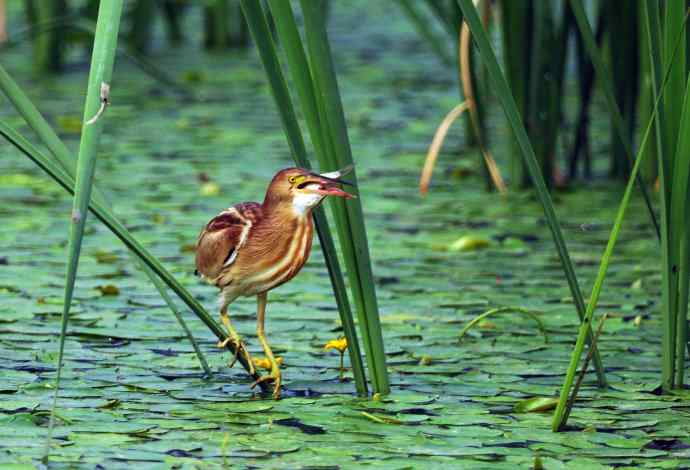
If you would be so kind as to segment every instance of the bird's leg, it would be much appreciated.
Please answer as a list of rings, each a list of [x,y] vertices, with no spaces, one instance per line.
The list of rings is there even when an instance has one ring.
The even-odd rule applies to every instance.
[[[246,347],[242,341],[239,335],[232,325],[227,311],[227,306],[223,306],[220,312],[221,320],[228,332],[228,336],[223,340],[219,341],[217,345],[219,348],[223,349],[227,346],[228,342],[233,342],[235,346],[235,356],[233,360],[229,365],[231,369],[237,360],[241,352],[244,356],[250,369],[250,374],[254,374],[255,371],[253,361]]]
[[[277,400],[280,398],[281,390],[281,374],[279,366],[267,341],[265,335],[264,326],[266,302],[267,293],[263,292],[257,296],[257,336],[263,347],[265,354],[271,365],[271,374],[260,377],[252,386],[253,389],[259,383],[267,381],[272,381],[274,384],[273,398]]]

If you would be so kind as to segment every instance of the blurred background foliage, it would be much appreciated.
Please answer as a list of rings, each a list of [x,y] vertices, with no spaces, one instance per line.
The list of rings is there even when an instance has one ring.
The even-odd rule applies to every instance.
[[[666,343],[685,344],[685,323],[687,292],[686,253],[689,235],[679,225],[687,214],[686,176],[675,171],[686,162],[684,101],[690,50],[684,18],[688,1],[630,3],[623,0],[600,1],[480,0],[474,3],[499,57],[518,113],[547,187],[564,187],[578,181],[598,179],[627,180],[646,124],[650,119],[668,68],[668,90],[660,105],[654,135],[640,151],[641,160],[638,187],[643,194],[661,242],[665,277],[664,299],[669,322]],[[480,164],[488,187],[505,191],[504,177],[512,191],[533,185],[518,143],[486,121],[493,100],[486,60],[471,47],[461,8],[455,0],[398,0],[394,2],[432,53],[446,66],[458,68],[459,106],[446,117],[421,187],[426,192],[439,149],[453,121],[467,111],[472,119],[465,119],[465,146],[480,146]],[[126,2],[118,52],[136,63],[142,70],[173,89],[194,96],[194,83],[202,78],[202,71],[191,71],[182,77],[174,77],[156,64],[156,54],[193,40],[212,53],[251,47],[250,33],[240,0],[209,0],[201,2],[178,0],[133,0]],[[76,62],[85,61],[90,53],[99,1],[95,0],[0,2],[0,40],[6,48],[30,39],[34,73],[43,76],[65,72]],[[579,296],[565,245],[555,237],[575,298]],[[278,43],[284,40],[276,30],[272,10],[265,4],[267,32]],[[609,113],[594,114],[592,103],[599,94],[608,99]],[[676,367],[667,366],[666,383],[670,387],[683,379]],[[59,124],[64,128],[79,128],[80,122],[63,117]],[[607,148],[606,157],[593,159],[593,145]],[[329,21],[329,1],[320,2],[324,21]],[[682,368],[683,352],[666,354]],[[656,192],[660,200],[654,211],[649,192]],[[558,231],[558,222],[547,214],[554,233]],[[8,18],[24,15],[24,21],[12,23]],[[321,71],[317,66],[311,72],[316,78]],[[201,24],[190,21],[190,17],[202,18]],[[546,212],[550,202],[542,197]],[[280,110],[288,103],[278,100]],[[160,28],[165,34],[153,34]],[[299,84],[299,74],[292,78]]]
[[[483,17],[503,58],[503,66],[548,185],[564,185],[573,180],[604,176],[625,181],[631,167],[624,148],[613,127],[609,136],[600,135],[590,124],[598,118],[591,115],[592,98],[601,84],[588,57],[568,1],[502,0],[479,2]],[[163,48],[173,48],[198,36],[189,28],[197,26],[190,19],[193,10],[202,10],[202,38],[197,47],[213,51],[250,47],[250,36],[238,0],[208,0],[201,2],[181,0],[133,0],[126,2],[122,30],[124,51],[154,68],[156,52]],[[642,2],[635,2],[635,9],[624,0],[590,1],[584,2],[598,42],[609,65],[617,104],[624,119],[626,136],[632,142],[638,142],[641,127],[650,114],[653,100],[649,64],[649,41],[641,20]],[[0,4],[14,15],[26,15],[25,28],[8,28],[7,18],[0,30],[0,39],[6,47],[28,38],[33,44],[33,61],[36,73],[59,73],[75,61],[89,56],[98,0],[61,0],[49,1],[25,0]],[[448,67],[457,67],[460,29],[462,15],[455,0],[396,0],[397,4],[435,55]],[[486,108],[481,102],[491,99],[484,70],[473,52],[469,72],[474,83],[480,132],[488,141],[497,137],[486,131]],[[495,150],[504,155],[501,170],[514,186],[529,186],[529,180],[513,144]],[[655,146],[650,143],[643,171],[644,180],[653,183],[657,175]],[[592,139],[608,139],[610,149],[608,162],[592,160]],[[472,146],[477,143],[477,134],[466,119],[466,144]],[[565,86],[574,86],[577,93],[565,93]],[[162,37],[152,34],[158,27],[165,31]],[[191,74],[185,79],[192,83],[196,78]],[[16,29],[8,38],[7,29]]]
[[[636,154],[640,172],[638,188],[648,199],[652,219],[659,219],[663,332],[661,379],[664,390],[684,388],[687,341],[688,279],[690,271],[690,232],[687,228],[690,154],[690,99],[688,89],[690,65],[690,38],[686,26],[688,2],[601,0],[580,1],[508,0],[474,2],[479,15],[500,60],[502,72],[510,87],[510,97],[490,88],[501,72],[491,69],[486,47],[480,53],[463,40],[462,9],[455,0],[394,1],[427,48],[448,68],[457,68],[458,103],[468,102],[463,145],[478,149],[478,160],[487,188],[499,187],[503,174],[511,191],[534,187],[540,197],[580,315],[584,305],[566,248],[550,200],[538,183],[542,178],[547,188],[558,189],[594,181],[628,181]],[[192,97],[195,83],[202,79],[203,71],[191,71],[178,77],[156,64],[156,54],[190,42],[213,53],[244,53],[252,44],[240,0],[217,0],[201,2],[162,0],[134,0],[126,2],[119,51],[156,79]],[[34,50],[30,58],[37,78],[67,72],[76,63],[85,63],[91,52],[98,1],[28,0],[21,2],[0,1],[0,40],[7,49],[29,39]],[[500,105],[508,113],[506,102],[514,102],[519,122],[510,119],[511,135],[487,117]],[[516,128],[523,126],[540,172],[536,179]],[[265,7],[270,38],[283,46],[270,10]],[[61,127],[79,130],[81,122],[62,118]],[[190,16],[202,17],[201,29],[190,28]],[[311,74],[315,82],[324,68],[312,63]],[[606,101],[606,112],[595,112],[595,101]],[[18,28],[9,19],[18,14],[26,18]],[[597,286],[601,288],[608,263],[606,256]],[[652,137],[642,147],[642,134],[649,127]],[[324,2],[323,19],[329,19],[329,2]],[[621,222],[628,202],[625,198],[619,213]],[[497,155],[496,161],[483,150],[484,146]],[[615,230],[610,240],[611,252],[617,235]],[[463,171],[464,162],[457,162],[456,171]],[[453,119],[463,116],[464,109],[456,112]],[[387,389],[387,382],[381,378],[381,389]],[[412,87],[421,90],[425,83],[417,83]],[[298,22],[304,27],[305,18],[299,15]]]

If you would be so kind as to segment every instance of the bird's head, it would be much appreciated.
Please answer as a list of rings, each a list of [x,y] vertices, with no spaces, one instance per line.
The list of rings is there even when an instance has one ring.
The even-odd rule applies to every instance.
[[[317,205],[327,196],[336,196],[348,199],[354,197],[339,187],[344,184],[354,186],[340,178],[350,172],[352,168],[351,166],[341,170],[319,174],[303,168],[290,168],[279,171],[274,177],[268,188],[265,203],[291,203],[296,212],[303,214]]]

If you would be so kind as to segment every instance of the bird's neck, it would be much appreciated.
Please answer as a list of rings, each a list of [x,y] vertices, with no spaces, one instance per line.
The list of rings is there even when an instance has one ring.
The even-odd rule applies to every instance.
[[[324,197],[316,194],[300,194],[291,198],[284,198],[267,195],[262,205],[265,215],[274,215],[283,220],[288,220],[294,218],[310,218],[312,211],[321,201]]]
[[[311,214],[313,207],[309,207],[302,201],[296,201],[292,199],[276,199],[272,198],[264,201],[262,206],[264,217],[277,225],[284,224],[294,220],[311,219]]]

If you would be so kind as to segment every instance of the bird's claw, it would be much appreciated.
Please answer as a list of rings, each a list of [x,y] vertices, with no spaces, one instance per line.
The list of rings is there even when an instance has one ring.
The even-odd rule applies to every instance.
[[[240,351],[244,354],[246,361],[247,361],[248,371],[250,375],[255,375],[256,371],[253,361],[249,353],[244,344],[240,342],[239,346],[235,348],[235,353],[233,358],[231,362],[229,362],[229,368],[232,368],[239,359]]]
[[[273,395],[273,400],[279,400],[281,393],[281,375],[279,370],[274,370],[268,375],[262,376],[252,383],[250,388],[253,389],[261,383],[268,382],[273,382],[274,386]]]
[[[223,340],[218,342],[217,345],[219,348],[224,349],[228,343],[232,342],[234,346],[234,356],[231,362],[229,362],[228,367],[231,368],[233,367],[239,358],[240,353],[243,353],[247,363],[248,369],[249,374],[252,375],[256,372],[253,361],[245,345],[242,341],[238,339],[234,339],[229,336]]]

